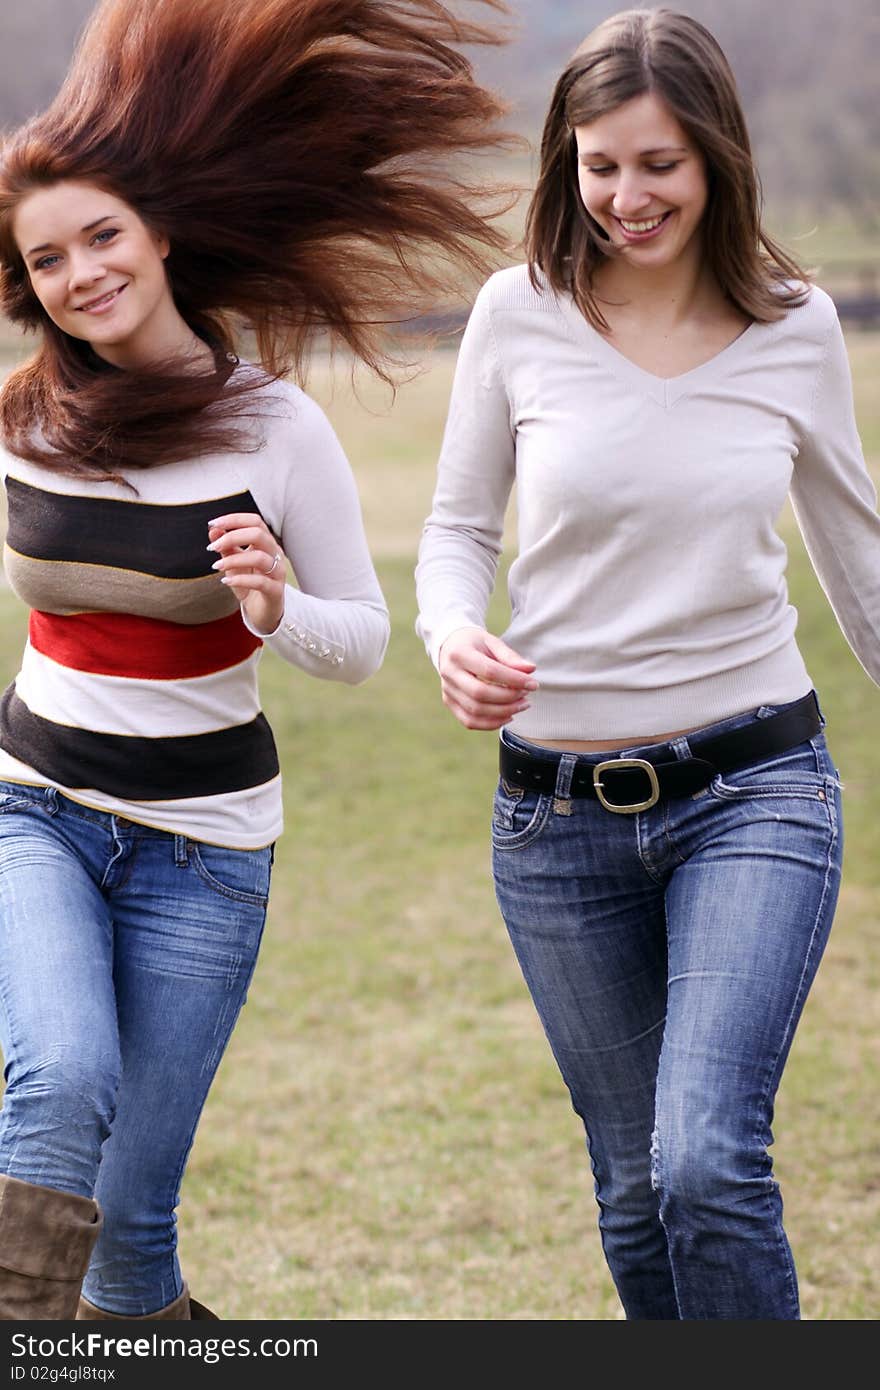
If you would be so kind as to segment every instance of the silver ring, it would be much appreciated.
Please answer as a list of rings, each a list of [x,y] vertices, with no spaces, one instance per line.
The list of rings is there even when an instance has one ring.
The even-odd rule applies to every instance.
[[[280,553],[276,553],[269,569],[266,573],[268,575],[272,574],[272,573],[278,564],[281,558]]]

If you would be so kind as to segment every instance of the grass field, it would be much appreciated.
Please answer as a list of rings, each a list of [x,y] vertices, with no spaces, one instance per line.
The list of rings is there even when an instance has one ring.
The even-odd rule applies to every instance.
[[[265,947],[248,1002],[207,1107],[186,1180],[180,1219],[182,1262],[195,1294],[228,1317],[351,1319],[615,1319],[619,1305],[602,1260],[583,1140],[507,943],[491,892],[487,829],[495,766],[495,737],[465,733],[440,707],[436,677],[414,635],[413,557],[429,498],[454,357],[438,352],[428,370],[401,391],[391,412],[387,394],[363,380],[356,401],[341,375],[333,388],[324,368],[312,380],[355,464],[371,542],[393,617],[393,638],[382,672],[356,690],[308,680],[267,653],[263,665],[264,702],[278,739],[285,776],[287,829],[281,842]],[[775,1158],[808,1319],[871,1319],[878,1314],[877,1026],[880,782],[879,697],[849,652],[793,533],[790,578],[807,664],[823,696],[830,743],[846,783],[847,845],[844,890],[832,941],[797,1037],[777,1105]],[[880,337],[856,335],[851,341],[861,425],[873,461],[880,462]],[[10,593],[0,593],[3,677],[17,669],[26,618]],[[492,621],[504,624],[504,604],[499,595]]]

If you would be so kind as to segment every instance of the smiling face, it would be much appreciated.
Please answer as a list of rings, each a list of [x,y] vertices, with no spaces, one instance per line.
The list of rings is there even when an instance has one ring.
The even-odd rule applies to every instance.
[[[94,185],[67,180],[32,192],[23,198],[14,215],[13,232],[38,300],[54,323],[68,335],[87,341],[100,356],[120,367],[138,366],[159,358],[180,335],[181,320],[174,305],[164,263],[169,248],[166,238],[148,228],[131,206]]]
[[[653,91],[635,97],[593,121],[575,127],[578,156],[578,182],[584,206],[628,264],[646,270],[668,269],[684,258],[701,257],[700,229],[709,196],[704,157],[666,104]]]

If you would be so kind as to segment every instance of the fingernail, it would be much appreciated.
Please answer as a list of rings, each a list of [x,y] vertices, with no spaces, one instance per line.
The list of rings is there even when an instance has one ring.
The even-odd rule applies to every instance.
[[[534,680],[530,680],[525,683],[525,689],[530,691],[534,691],[538,689],[538,682]]]
[[[217,542],[212,542],[205,548],[209,551],[213,551],[216,552],[219,548]]]
[[[220,519],[213,519],[208,521],[208,526],[210,527],[218,525]]]
[[[221,576],[221,583],[225,584],[229,584],[231,582],[231,578],[228,576]]]
[[[216,570],[220,568],[225,562],[221,559],[215,562],[211,565],[212,570]]]

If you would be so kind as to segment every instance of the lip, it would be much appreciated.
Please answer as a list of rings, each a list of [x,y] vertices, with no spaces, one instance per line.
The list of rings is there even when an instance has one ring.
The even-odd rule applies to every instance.
[[[662,219],[657,225],[649,230],[641,232],[628,231],[619,217],[615,217],[615,221],[625,241],[632,244],[640,244],[656,238],[664,229],[672,215],[674,210],[670,209],[660,215]],[[642,217],[637,219],[626,219],[634,221],[644,221],[650,218]]]
[[[76,307],[76,312],[85,312],[91,314],[102,314],[110,310],[126,287],[125,283],[110,291],[105,292],[101,296]]]

